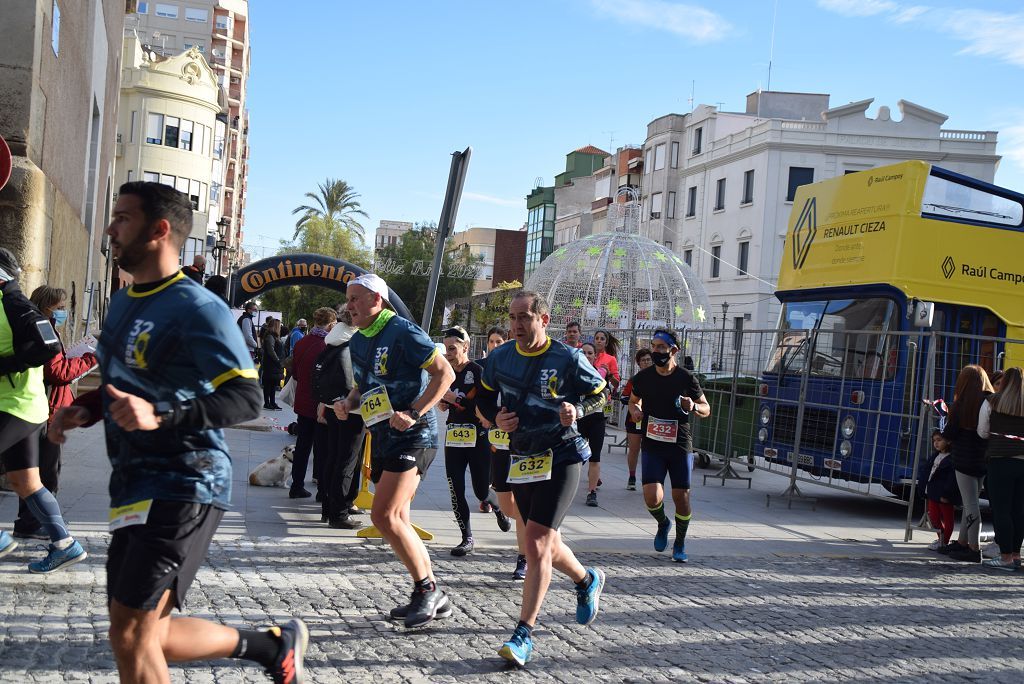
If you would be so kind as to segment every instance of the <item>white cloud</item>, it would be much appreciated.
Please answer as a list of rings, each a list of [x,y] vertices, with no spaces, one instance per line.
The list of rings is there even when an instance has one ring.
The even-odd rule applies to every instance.
[[[472,200],[502,206],[515,207],[524,206],[524,200],[518,199],[514,200],[502,198],[480,193],[470,192],[463,192],[463,199]]]
[[[702,7],[661,0],[591,0],[591,4],[600,12],[622,22],[667,31],[698,43],[714,42],[725,37],[733,28],[723,17]]]
[[[996,58],[1001,61],[1018,66],[1024,66],[1024,13],[1010,13],[970,9],[942,10],[922,5],[902,5],[891,0],[817,0],[818,7],[848,17],[861,17],[884,15],[886,20],[898,24],[912,25],[917,29],[924,29],[948,35],[967,44],[957,53]]]
[[[846,16],[855,17],[863,17],[892,12],[898,9],[897,3],[887,0],[818,0],[818,5],[824,9]]]
[[[1019,66],[1024,66],[1024,14],[1009,14],[977,10],[957,10],[950,13],[943,26],[943,30],[968,43],[960,52],[966,54],[994,57],[1002,61]]]

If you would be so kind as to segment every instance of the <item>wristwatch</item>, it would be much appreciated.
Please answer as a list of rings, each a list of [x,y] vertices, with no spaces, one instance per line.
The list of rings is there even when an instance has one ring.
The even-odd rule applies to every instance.
[[[407,412],[412,418],[414,421],[418,421],[421,417],[421,413],[417,410],[411,407]]]
[[[167,401],[158,401],[154,403],[154,415],[159,419],[162,425],[168,418],[174,418],[176,407],[175,402]]]

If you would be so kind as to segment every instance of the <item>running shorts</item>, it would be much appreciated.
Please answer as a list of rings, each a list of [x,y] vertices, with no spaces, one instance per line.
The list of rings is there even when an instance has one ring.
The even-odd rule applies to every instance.
[[[680,448],[663,451],[652,452],[645,449],[641,450],[642,484],[663,484],[667,475],[670,479],[672,489],[691,489],[691,473],[693,466],[693,455]]]
[[[0,412],[0,463],[5,471],[11,472],[39,467],[39,445],[40,433],[46,424],[42,423],[35,424],[27,422],[11,414],[4,412]]]
[[[436,449],[430,448],[409,448],[392,454],[382,455],[371,454],[371,482],[378,484],[383,472],[391,472],[402,473],[415,468],[421,477],[425,475],[436,454]]]
[[[535,522],[551,529],[558,529],[569,509],[577,490],[581,474],[582,462],[555,464],[552,469],[551,479],[523,484],[513,484],[512,489],[523,523]]]
[[[213,536],[224,514],[223,510],[208,504],[160,500],[153,500],[146,523],[119,528],[112,533],[106,566],[108,602],[115,600],[128,608],[150,611],[156,609],[165,591],[173,591],[174,606],[181,610],[184,604],[186,594],[207,554]]]

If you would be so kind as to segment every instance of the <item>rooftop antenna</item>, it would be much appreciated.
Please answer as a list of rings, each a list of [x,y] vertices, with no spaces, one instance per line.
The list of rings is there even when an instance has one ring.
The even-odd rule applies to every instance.
[[[609,146],[608,151],[609,153],[614,152],[614,135],[615,131],[614,130],[610,131],[602,131],[602,133],[609,133]]]
[[[695,86],[695,80],[691,80],[691,92],[690,96],[688,100],[690,110],[692,113],[694,104]]]

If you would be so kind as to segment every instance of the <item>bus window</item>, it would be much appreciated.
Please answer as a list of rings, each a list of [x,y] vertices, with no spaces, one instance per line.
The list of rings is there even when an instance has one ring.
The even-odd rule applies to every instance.
[[[868,298],[805,302],[788,302],[783,305],[782,321],[783,329],[765,372],[797,375],[803,372],[810,357],[810,375],[817,377],[878,379],[891,376],[896,366],[886,357],[898,351],[892,340],[886,345],[886,332],[898,329],[895,302],[884,298]],[[809,331],[816,332],[814,350],[809,350]]]
[[[938,176],[933,173],[926,181],[922,204],[922,215],[957,220],[967,223],[976,222],[992,223],[1009,227],[1020,227],[1024,218],[1024,206],[1018,201]]]

